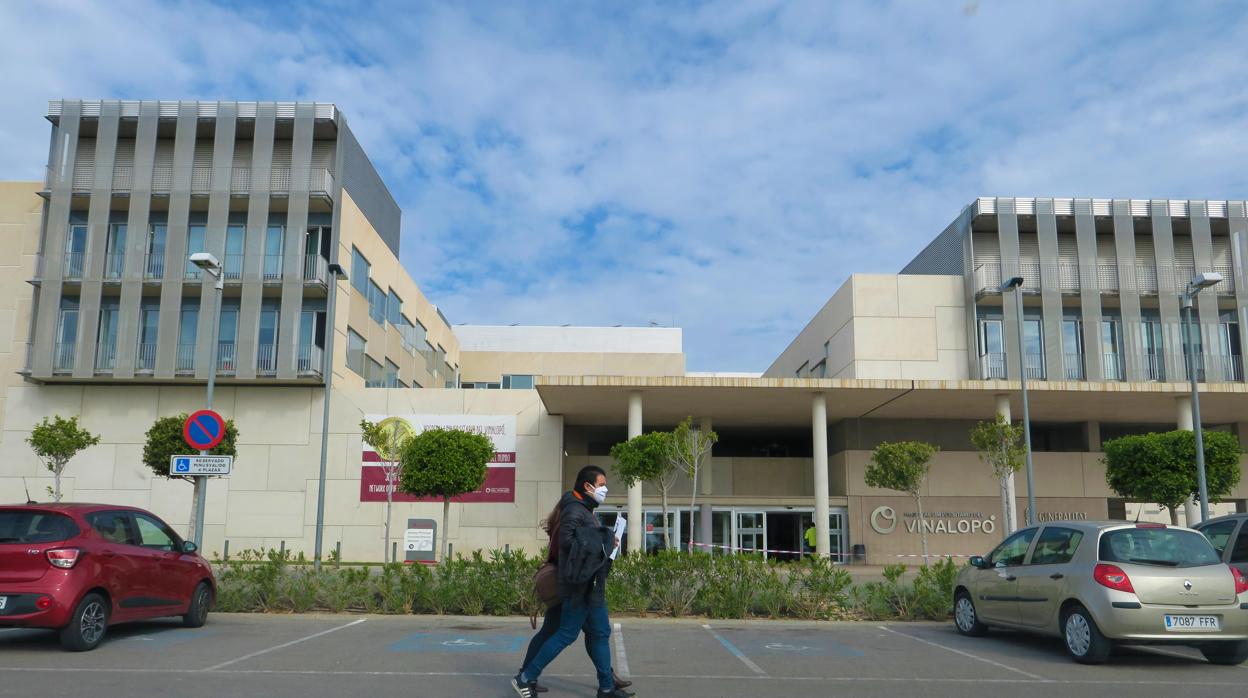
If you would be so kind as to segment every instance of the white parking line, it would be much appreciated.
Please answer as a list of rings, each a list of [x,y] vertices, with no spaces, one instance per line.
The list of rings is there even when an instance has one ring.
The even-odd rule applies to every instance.
[[[1027,677],[1037,681],[1048,682],[1049,680],[1042,677],[1008,665],[983,657],[909,634],[894,630],[882,625],[876,627],[886,632],[908,638],[912,640],[948,651],[971,659],[989,664]]]
[[[319,637],[350,627],[366,622],[368,619],[364,618],[291,641],[262,650],[248,654],[238,658],[231,660],[209,667],[202,671],[213,671],[250,659],[260,656]]]
[[[615,652],[616,656],[615,661],[617,672],[619,675],[627,679],[631,674],[627,659],[621,623],[614,623],[614,628]]]
[[[717,632],[708,624],[704,624],[701,626],[726,649],[750,669],[757,674],[763,676],[767,676],[766,672],[754,662],[750,659],[738,648],[726,638]]]

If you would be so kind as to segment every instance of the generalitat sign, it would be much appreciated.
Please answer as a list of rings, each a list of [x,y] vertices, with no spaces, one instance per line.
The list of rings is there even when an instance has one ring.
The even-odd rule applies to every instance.
[[[495,453],[487,467],[486,477],[481,487],[476,491],[452,498],[454,502],[475,503],[511,503],[515,501],[517,430],[515,415],[392,415],[370,414],[364,418],[382,426],[384,431],[394,431],[398,437],[409,437],[434,428],[457,430],[486,435],[494,445]],[[389,488],[394,502],[438,502],[438,498],[419,498],[398,490],[398,469],[389,467],[388,456],[363,443],[360,494],[360,502],[384,502]]]

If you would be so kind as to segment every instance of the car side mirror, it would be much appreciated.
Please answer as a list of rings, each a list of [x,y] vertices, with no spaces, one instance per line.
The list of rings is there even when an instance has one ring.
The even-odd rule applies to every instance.
[[[198,548],[194,542],[190,541],[184,541],[181,546],[181,552],[184,554],[192,554],[197,552]]]
[[[984,558],[984,557],[976,555],[969,558],[969,564],[973,567],[979,569],[984,569],[988,566]]]

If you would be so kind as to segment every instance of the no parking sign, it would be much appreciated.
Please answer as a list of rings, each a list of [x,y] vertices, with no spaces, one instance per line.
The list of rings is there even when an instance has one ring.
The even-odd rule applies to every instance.
[[[204,450],[212,449],[222,441],[225,435],[225,421],[219,414],[211,410],[200,410],[191,414],[184,423],[183,432],[184,439],[188,445],[195,449]]]

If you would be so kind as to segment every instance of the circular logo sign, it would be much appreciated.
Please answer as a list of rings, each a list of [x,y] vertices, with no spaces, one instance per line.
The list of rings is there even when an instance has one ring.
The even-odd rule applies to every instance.
[[[892,507],[885,505],[878,507],[871,512],[870,517],[870,524],[872,529],[876,532],[883,535],[891,533],[895,530],[897,523],[896,512]]]

